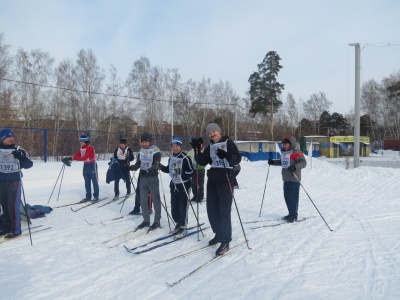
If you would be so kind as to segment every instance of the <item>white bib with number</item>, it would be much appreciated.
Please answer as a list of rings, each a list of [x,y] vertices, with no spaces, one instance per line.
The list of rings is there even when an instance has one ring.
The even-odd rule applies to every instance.
[[[282,168],[288,168],[290,165],[290,156],[292,153],[292,151],[286,151],[281,154],[281,162]]]
[[[232,168],[227,160],[228,159],[220,159],[217,154],[217,150],[220,149],[227,152],[227,141],[224,142],[212,144],[210,146],[210,156],[212,160],[212,164],[211,167],[214,168],[225,168],[230,169]]]
[[[144,170],[147,170],[152,166],[153,162],[153,157],[154,149],[146,149],[142,148],[140,151],[140,159],[141,163],[140,168]]]
[[[17,159],[13,156],[12,152],[16,150],[14,149],[0,149],[0,172],[3,173],[14,173],[19,172],[18,168]]]
[[[169,169],[170,173],[169,174],[173,183],[177,184],[182,183],[181,180],[180,176],[177,173],[177,169],[178,169],[182,170],[183,158],[173,157],[171,157],[170,160],[169,165]]]

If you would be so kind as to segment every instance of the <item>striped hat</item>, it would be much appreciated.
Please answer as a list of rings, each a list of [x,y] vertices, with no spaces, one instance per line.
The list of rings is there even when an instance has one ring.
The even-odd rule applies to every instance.
[[[182,148],[183,148],[183,144],[181,139],[177,137],[174,137],[171,142],[171,146],[173,145],[177,145]]]

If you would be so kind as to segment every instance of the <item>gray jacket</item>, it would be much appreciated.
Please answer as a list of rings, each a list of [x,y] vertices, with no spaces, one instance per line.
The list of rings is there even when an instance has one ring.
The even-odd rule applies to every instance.
[[[303,154],[296,146],[297,145],[296,138],[292,136],[288,136],[284,138],[289,140],[291,144],[290,150],[288,150],[293,152],[290,155],[290,165],[295,165],[296,169],[295,173],[299,181],[301,181],[301,169],[305,168],[307,164],[306,160]],[[285,182],[289,181],[293,182],[297,182],[297,180],[291,172],[286,168],[282,168],[281,175],[282,173],[282,180]],[[281,166],[281,160],[274,160],[274,165]]]

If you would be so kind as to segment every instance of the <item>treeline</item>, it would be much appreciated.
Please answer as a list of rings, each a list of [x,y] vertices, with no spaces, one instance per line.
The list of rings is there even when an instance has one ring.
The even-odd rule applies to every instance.
[[[249,94],[241,98],[228,81],[212,82],[210,78],[204,78],[200,81],[182,80],[179,70],[150,65],[150,60],[144,56],[134,61],[127,77],[122,79],[112,64],[106,70],[98,64],[96,56],[91,49],[81,49],[74,59],[66,59],[56,64],[54,58],[48,53],[39,49],[29,51],[19,48],[14,56],[9,53],[10,47],[5,41],[4,35],[0,33],[0,110],[1,126],[15,126],[36,127],[43,124],[43,120],[51,120],[52,129],[91,130],[109,130],[115,128],[114,119],[132,120],[139,124],[139,130],[145,130],[157,134],[165,134],[173,123],[179,125],[180,135],[191,136],[205,135],[205,127],[210,121],[220,124],[225,134],[233,137],[236,124],[238,139],[279,139],[290,132],[297,137],[315,134],[352,134],[352,113],[346,116],[336,113],[329,114],[331,103],[323,92],[313,93],[308,100],[296,100],[290,92],[284,100],[280,98],[280,104],[272,110],[273,114],[255,114],[251,112],[252,100]],[[393,114],[388,118],[389,110],[382,108],[378,114],[373,114],[373,107],[364,106],[369,116],[367,128],[374,129],[375,138],[383,138],[398,132],[398,119]],[[376,132],[382,124],[391,129],[382,129],[381,135]],[[383,92],[379,92],[381,97],[385,97]],[[389,95],[393,101],[393,93]]]

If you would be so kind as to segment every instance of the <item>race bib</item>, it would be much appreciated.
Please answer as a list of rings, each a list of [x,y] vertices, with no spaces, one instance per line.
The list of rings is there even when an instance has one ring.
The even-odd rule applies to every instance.
[[[292,153],[292,151],[286,151],[281,154],[281,162],[282,168],[288,168],[290,165],[290,156]]]
[[[224,150],[222,151],[227,151],[227,141],[219,143],[217,143],[210,145],[210,156],[212,160],[212,164],[211,167],[214,168],[227,168],[231,169],[232,168],[229,164],[229,162],[225,159],[220,159],[217,154],[217,150],[220,149]]]
[[[16,150],[14,149],[0,149],[0,172],[3,173],[14,173],[19,172],[18,168],[17,159],[13,156],[12,152]]]
[[[152,166],[153,162],[153,157],[154,149],[141,149],[140,152],[140,159],[141,163],[140,168],[144,170],[147,170]]]
[[[169,163],[169,169],[170,173],[169,174],[173,183],[177,184],[182,183],[181,177],[177,174],[177,169],[178,169],[182,170],[183,158],[173,157],[171,157]]]

